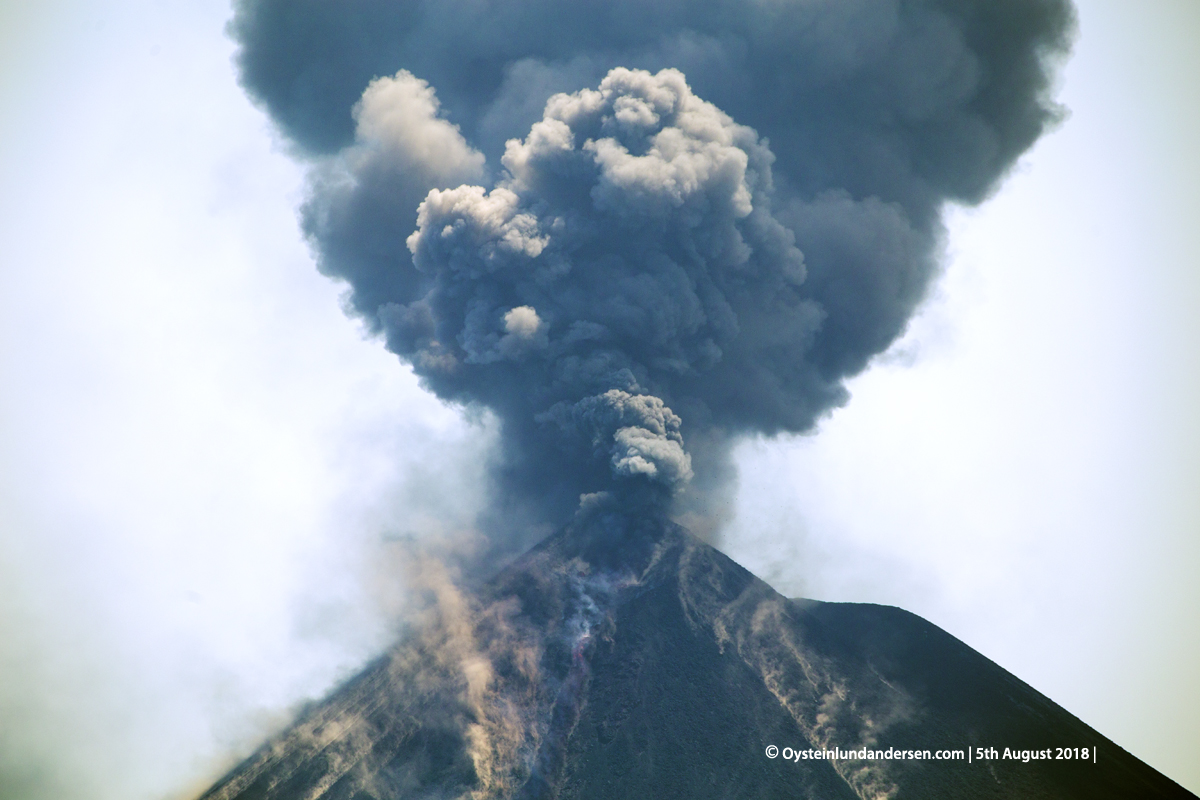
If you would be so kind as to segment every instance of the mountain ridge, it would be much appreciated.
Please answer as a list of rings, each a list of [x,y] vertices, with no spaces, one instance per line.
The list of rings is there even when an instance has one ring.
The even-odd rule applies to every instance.
[[[894,607],[786,599],[736,563],[671,522],[599,510],[542,542],[470,595],[439,578],[429,582],[430,611],[409,636],[205,792],[201,800],[382,800],[386,798],[695,798],[1140,797],[1194,797],[998,666],[926,620]],[[1096,761],[974,761],[767,758],[768,745],[785,750],[922,750],[1100,748]]]

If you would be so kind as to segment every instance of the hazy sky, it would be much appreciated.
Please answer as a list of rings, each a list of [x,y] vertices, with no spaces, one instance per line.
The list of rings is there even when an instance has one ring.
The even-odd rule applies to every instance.
[[[420,392],[408,371],[339,312],[339,288],[317,275],[294,222],[304,180],[235,83],[224,2],[58,0],[36,5],[0,0],[0,792],[0,798],[159,798],[192,795],[307,698],[316,697],[386,643],[396,613],[386,540],[465,525],[487,433]],[[1200,323],[1200,157],[1194,145],[1200,125],[1200,6],[1187,1],[1137,4],[1084,2],[1079,40],[1060,87],[1071,117],[1033,149],[995,198],[978,210],[951,212],[945,278],[906,338],[851,387],[854,397],[810,438],[744,444],[738,518],[726,536],[727,552],[787,594],[899,604],[945,627],[1144,760],[1198,792],[1200,624]]]

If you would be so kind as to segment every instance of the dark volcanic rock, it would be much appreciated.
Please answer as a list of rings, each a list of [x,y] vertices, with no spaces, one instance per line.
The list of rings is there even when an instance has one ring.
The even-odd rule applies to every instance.
[[[593,516],[541,544],[471,597],[431,579],[431,612],[407,639],[215,785],[202,800],[383,800],[387,798],[806,798],[1181,798],[1192,796],[963,643],[912,614],[891,607],[785,599],[739,566],[672,523]],[[765,757],[768,744],[791,751],[856,751],[839,758],[789,760]],[[871,758],[887,750],[960,751],[962,760]],[[1051,759],[977,759],[978,749],[1049,752]],[[1057,760],[1058,748],[1087,748],[1087,759]]]

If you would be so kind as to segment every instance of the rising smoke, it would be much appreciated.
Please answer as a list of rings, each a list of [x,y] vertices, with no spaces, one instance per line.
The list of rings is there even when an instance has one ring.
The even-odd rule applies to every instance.
[[[897,339],[936,274],[943,205],[980,202],[1024,150],[1061,115],[1048,96],[1053,62],[1065,53],[1074,24],[1065,0],[810,2],[735,0],[636,2],[333,0],[239,0],[232,25],[245,87],[266,107],[313,172],[302,222],[324,273],[347,282],[349,307],[444,400],[491,409],[501,425],[491,502],[483,526],[501,553],[525,547],[571,518],[581,504],[604,502],[686,516],[702,528],[715,529],[732,484],[729,450],[740,433],[803,432],[848,397],[842,382]]]

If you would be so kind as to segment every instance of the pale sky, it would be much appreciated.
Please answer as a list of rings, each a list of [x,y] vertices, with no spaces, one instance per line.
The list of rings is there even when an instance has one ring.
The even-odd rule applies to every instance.
[[[60,0],[29,6],[0,0],[0,640],[0,798],[135,800],[190,796],[282,722],[297,702],[317,697],[385,645],[398,610],[384,540],[466,525],[487,434],[420,391],[408,371],[340,313],[337,287],[317,274],[294,221],[304,179],[235,83],[224,2]],[[1082,3],[1080,37],[1058,94],[1072,115],[1025,157],[998,195],[979,209],[951,211],[943,281],[905,340],[851,385],[853,399],[809,438],[744,444],[738,516],[725,537],[725,551],[786,594],[902,605],[950,631],[1192,791],[1200,791],[1200,690],[1193,677],[1200,655],[1200,331],[1200,158],[1194,144],[1200,124],[1200,4],[1134,3]]]

